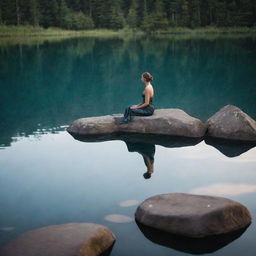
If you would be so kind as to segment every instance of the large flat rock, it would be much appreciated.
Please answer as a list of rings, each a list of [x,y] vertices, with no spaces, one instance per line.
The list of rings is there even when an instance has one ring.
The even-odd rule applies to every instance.
[[[239,203],[225,198],[208,196],[195,195],[180,193],[173,193],[169,194],[163,194],[152,197],[144,201],[136,210],[135,217],[138,222],[150,227],[174,234],[189,237],[200,238],[215,235],[225,234],[231,232],[244,228],[251,223],[251,217],[249,212],[246,207]]]
[[[200,120],[190,116],[182,110],[178,109],[157,109],[152,116],[134,116],[132,121],[127,124],[120,124],[119,122],[122,115],[118,114],[94,117],[83,118],[76,120],[68,127],[67,131],[73,135],[88,136],[101,135],[105,134],[128,133],[148,134],[161,135],[181,136],[195,138],[199,138],[204,136],[206,131],[206,125],[201,122]]]
[[[97,256],[107,251],[113,244],[115,240],[114,234],[107,228],[101,225],[90,223],[68,223],[66,224],[49,226],[33,230],[23,234],[3,247],[0,251],[0,256],[76,256]]]
[[[256,142],[256,121],[254,120],[240,109],[237,106],[227,105],[219,110],[219,111],[207,120],[207,124],[208,130],[207,135],[211,137],[218,138],[233,140],[253,142]]]

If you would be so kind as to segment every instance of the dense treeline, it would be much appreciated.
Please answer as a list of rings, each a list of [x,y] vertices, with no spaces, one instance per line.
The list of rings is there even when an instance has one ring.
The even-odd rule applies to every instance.
[[[133,29],[139,28],[145,30],[150,30],[165,29],[169,27],[202,27],[212,25],[221,27],[226,26],[247,26],[251,27],[256,25],[256,0],[0,0],[0,24],[13,25],[24,25],[28,24],[36,26],[39,25],[46,28],[50,26],[60,27],[70,29],[80,29],[103,28],[119,29],[128,26]]]

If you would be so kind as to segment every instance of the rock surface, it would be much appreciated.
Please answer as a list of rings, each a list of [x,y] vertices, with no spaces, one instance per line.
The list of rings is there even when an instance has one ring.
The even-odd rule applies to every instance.
[[[215,114],[207,120],[208,131],[207,135],[211,137],[242,141],[252,141],[256,142],[256,121],[249,116],[237,107],[231,105],[227,105],[221,109]]]
[[[3,247],[0,251],[0,256],[75,256],[93,256],[100,255],[111,247],[116,239],[114,235],[107,227],[92,223],[68,223],[68,224],[48,226],[30,231],[23,234]]]
[[[178,193],[173,193],[169,194],[163,194],[152,197],[144,201],[136,210],[135,217],[138,222],[150,227],[178,235],[189,237],[200,238],[215,235],[224,234],[238,230],[247,226],[251,223],[251,217],[249,212],[246,207],[239,203],[225,198]]]
[[[161,135],[182,136],[186,137],[199,138],[204,136],[206,131],[206,125],[201,122],[200,120],[190,116],[182,110],[178,109],[157,109],[152,116],[133,116],[132,118],[133,120],[127,124],[120,124],[119,122],[122,116],[121,114],[117,114],[104,116],[83,118],[76,120],[68,127],[67,131],[73,135],[98,135],[102,134],[125,133],[129,133],[152,134]]]

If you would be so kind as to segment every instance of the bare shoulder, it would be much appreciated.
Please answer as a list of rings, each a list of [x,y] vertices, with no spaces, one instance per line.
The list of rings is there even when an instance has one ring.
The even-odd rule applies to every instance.
[[[154,91],[153,86],[149,86],[145,88],[145,93],[150,94],[151,98],[154,94]]]

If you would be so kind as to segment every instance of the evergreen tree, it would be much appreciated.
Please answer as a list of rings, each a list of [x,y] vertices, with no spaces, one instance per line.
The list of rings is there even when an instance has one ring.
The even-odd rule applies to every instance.
[[[18,27],[21,23],[21,13],[20,6],[20,2],[19,0],[15,0],[15,8],[16,20],[16,24]]]
[[[39,24],[39,19],[40,13],[39,15],[38,1],[36,0],[30,0],[30,24],[35,25],[33,26],[38,26]]]
[[[222,26],[226,26],[227,24],[227,17],[226,19],[227,15],[226,4],[225,0],[218,0],[215,4],[215,13],[216,21],[216,25],[221,27]]]
[[[171,24],[171,26],[175,26],[179,25],[177,24],[178,8],[178,4],[176,0],[172,0],[174,1],[171,1],[170,5],[170,9],[169,11],[171,18],[170,26]]]
[[[66,0],[67,2],[67,4],[69,8],[70,9],[76,12],[79,12],[81,9],[80,0]]]
[[[91,17],[92,19],[92,14],[93,0],[81,0],[80,3],[80,10],[85,14]]]
[[[0,25],[3,24],[2,13],[2,4],[0,2]]]
[[[147,7],[148,9],[147,4],[147,0],[144,0],[143,13],[143,17],[141,25],[141,29],[142,29],[147,32],[149,32],[153,30],[154,25],[152,21],[152,17],[150,16]]]
[[[190,18],[190,25],[193,29],[193,27],[197,27],[201,25],[201,18],[200,5],[200,1],[198,0],[190,0],[189,2]]]
[[[68,15],[70,14],[70,10],[69,10],[65,1],[66,0],[60,0],[59,4],[58,13],[58,22],[59,26],[63,28],[68,27],[68,23],[70,23],[69,19]]]
[[[40,0],[40,14],[41,12],[40,18],[40,22],[39,20],[40,25],[41,25],[46,28],[50,26],[58,26],[58,10],[59,8],[56,0],[50,0],[52,1],[44,0]]]
[[[109,11],[111,4],[109,1],[101,0],[91,0],[91,10],[92,18],[97,28],[106,27],[106,23],[108,19],[109,15]]]
[[[109,18],[107,22],[107,27],[113,29],[120,29],[124,27],[125,22],[122,11],[121,12],[120,4],[120,0],[112,0],[111,3],[110,7]]]
[[[178,5],[179,3],[178,14],[178,25],[184,27],[188,27],[190,25],[189,10],[188,1],[186,0],[179,0]]]
[[[15,0],[1,0],[0,2],[2,9],[2,19],[4,24],[11,25],[16,24],[15,7]]]
[[[151,15],[153,23],[153,30],[162,29],[166,29],[168,26],[169,25],[166,12],[165,13],[164,6],[162,0],[156,0],[155,2],[154,9],[154,13]]]
[[[127,20],[127,24],[133,29],[135,29],[137,26],[137,9],[138,7],[137,0],[132,0],[130,8],[128,13]]]
[[[75,11],[73,14],[73,26],[70,28],[77,30],[88,29],[92,29],[94,26],[92,19],[88,16],[87,16],[80,11],[81,12],[76,13]]]
[[[253,18],[253,2],[250,0],[240,0],[239,12],[239,16],[240,22],[239,22],[241,26],[252,26],[254,22],[255,18],[254,16]],[[255,5],[255,2],[254,3]]]

